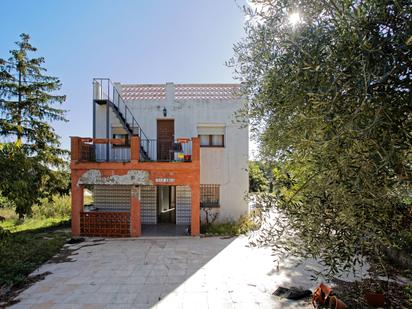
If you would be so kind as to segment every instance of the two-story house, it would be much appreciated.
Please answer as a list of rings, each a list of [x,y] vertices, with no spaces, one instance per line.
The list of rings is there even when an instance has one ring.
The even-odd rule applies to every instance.
[[[217,214],[217,221],[235,220],[248,211],[248,205],[244,198],[248,190],[248,128],[235,121],[235,114],[244,104],[239,84],[113,84],[107,79],[93,79],[93,138],[72,137],[71,143],[72,203],[72,235],[77,236],[138,236],[154,230],[165,231],[177,235],[190,231],[191,235],[198,235],[200,231],[201,209],[206,208]],[[93,191],[93,205],[84,206],[83,193],[84,187]]]

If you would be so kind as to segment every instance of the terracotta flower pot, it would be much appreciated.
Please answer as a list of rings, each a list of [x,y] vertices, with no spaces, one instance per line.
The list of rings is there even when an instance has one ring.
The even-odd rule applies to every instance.
[[[380,293],[378,293],[366,292],[364,295],[365,299],[368,304],[368,305],[378,307],[383,307],[385,303],[385,299],[384,294]]]
[[[328,286],[322,283],[320,283],[320,284],[316,289],[313,294],[312,300],[312,304],[315,305],[315,303],[320,303],[318,304],[324,305],[328,303],[329,301],[329,295],[330,297],[332,293],[332,289]]]
[[[330,308],[335,309],[346,309],[347,307],[347,305],[342,301],[334,296],[333,295],[330,299]]]
[[[326,298],[329,297],[330,293],[331,295],[332,289],[333,288],[331,288],[325,284],[324,283],[320,283],[319,287],[320,287],[322,291],[325,295]]]

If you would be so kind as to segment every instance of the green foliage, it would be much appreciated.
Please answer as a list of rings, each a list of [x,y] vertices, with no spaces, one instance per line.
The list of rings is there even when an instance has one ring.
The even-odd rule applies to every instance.
[[[33,206],[32,211],[32,217],[40,219],[41,218],[69,218],[71,214],[71,197],[68,195],[63,196],[55,195],[51,200],[47,199],[43,199],[40,203]]]
[[[42,198],[51,196],[56,193],[68,193],[69,175],[63,156],[68,152],[60,148],[59,138],[50,123],[52,121],[66,121],[64,117],[65,111],[53,106],[65,102],[65,96],[52,94],[61,88],[61,82],[55,77],[44,75],[46,69],[41,66],[44,62],[44,58],[30,58],[27,53],[37,51],[29,42],[30,37],[22,33],[20,42],[16,42],[18,49],[10,51],[11,56],[7,61],[0,58],[0,134],[6,142],[0,145],[0,168],[3,172],[0,176],[0,190],[3,196],[15,205],[17,213],[22,217],[26,214],[30,214],[31,206],[36,203]]]
[[[68,238],[68,234],[63,232],[53,232],[51,233],[40,229],[36,231],[26,232],[19,232],[10,234],[0,242],[0,287],[4,286],[10,286],[21,282],[40,265],[47,261],[57,253]]]
[[[71,210],[71,201],[70,196],[66,195],[64,196],[54,195],[51,200],[45,198],[40,201],[40,203],[33,205],[31,215],[27,216],[23,219],[20,219],[13,209],[8,208],[0,209],[0,216],[4,217],[6,220],[0,223],[0,228],[13,232],[31,230],[56,226],[67,223],[70,218]]]
[[[208,235],[234,236],[245,234],[257,228],[255,221],[253,219],[253,214],[249,215],[241,216],[237,221],[233,221],[218,223],[214,223],[207,225],[201,225],[201,232]]]
[[[262,164],[258,164],[261,162],[254,161],[250,161],[249,164],[249,192],[263,192],[268,190],[268,184],[269,182],[264,173]]]
[[[4,229],[0,226],[0,247],[1,245],[1,244],[4,240],[5,242],[8,237],[9,237],[10,233],[8,230]]]
[[[243,113],[249,116],[254,132],[263,132],[260,136],[262,158],[274,164],[275,194],[262,195],[259,202],[264,208],[277,205],[277,216],[268,215],[261,242],[270,242],[288,254],[319,258],[333,273],[355,266],[362,254],[380,254],[379,247],[397,245],[404,232],[412,230],[411,221],[405,220],[412,207],[404,201],[411,193],[412,142],[412,43],[412,5],[410,1],[282,1],[263,1],[250,1],[259,4],[261,10],[248,10],[247,37],[235,46],[235,56],[232,62],[251,101]],[[301,12],[303,21],[295,25],[288,23],[288,15],[297,10]]]
[[[14,206],[13,202],[8,199],[1,194],[1,191],[0,194],[0,209],[3,208],[14,208]]]
[[[411,302],[412,302],[412,284],[407,284],[404,288],[405,293]]]
[[[0,222],[0,289],[3,285],[8,286],[20,283],[33,271],[39,266],[56,254],[67,239],[68,233],[57,231],[56,233],[56,228],[67,226],[69,217],[61,210],[67,208],[69,197],[54,197],[54,203],[47,202],[45,199],[42,206],[49,207],[56,210],[53,217],[49,217],[35,208],[40,206],[35,206],[31,218],[19,219],[15,214],[14,209],[4,208],[0,208],[0,215],[7,220]],[[58,219],[57,214],[65,215]]]

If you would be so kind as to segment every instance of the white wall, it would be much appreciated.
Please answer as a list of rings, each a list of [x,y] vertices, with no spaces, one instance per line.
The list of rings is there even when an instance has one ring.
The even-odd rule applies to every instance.
[[[157,139],[157,119],[174,119],[175,127],[175,138],[184,137],[194,137],[198,135],[197,128],[199,123],[213,123],[225,125],[225,148],[201,148],[201,173],[200,178],[201,184],[221,184],[220,198],[221,202],[219,220],[237,219],[241,215],[247,212],[249,206],[243,198],[248,190],[248,174],[247,170],[248,156],[248,128],[241,128],[239,123],[235,123],[234,114],[242,105],[242,100],[178,100],[174,100],[174,84],[166,84],[166,91],[167,95],[165,100],[140,100],[127,102],[135,117],[149,139]],[[106,137],[105,106],[97,106],[96,124],[97,124],[96,137]],[[114,126],[121,126],[112,112],[111,121]],[[162,116],[164,106],[167,110],[167,117]]]

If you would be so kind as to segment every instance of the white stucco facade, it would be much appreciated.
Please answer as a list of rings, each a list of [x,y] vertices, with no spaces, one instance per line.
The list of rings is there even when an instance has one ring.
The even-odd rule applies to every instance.
[[[225,86],[224,84],[206,85],[200,90],[195,87],[196,95],[190,95],[190,85],[185,85],[185,95],[176,95],[177,85],[170,83],[162,85],[146,85],[147,87],[160,86],[159,94],[143,96],[141,91],[136,95],[125,90],[130,88],[142,90],[145,85],[127,85],[115,84],[130,110],[148,138],[157,139],[157,119],[174,119],[174,138],[189,137],[197,137],[200,130],[207,128],[218,129],[224,132],[224,147],[201,147],[200,176],[200,184],[220,184],[220,204],[218,221],[235,220],[248,211],[248,204],[244,198],[248,191],[248,128],[236,122],[234,113],[242,107],[244,102],[241,97],[227,94],[219,95],[219,89]],[[95,137],[107,138],[106,123],[106,105],[96,105],[95,124]],[[109,137],[113,136],[111,131],[118,131],[121,125],[114,112],[110,108]],[[205,89],[213,89],[208,93],[201,93]],[[167,115],[163,116],[165,108]]]

